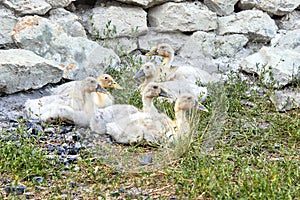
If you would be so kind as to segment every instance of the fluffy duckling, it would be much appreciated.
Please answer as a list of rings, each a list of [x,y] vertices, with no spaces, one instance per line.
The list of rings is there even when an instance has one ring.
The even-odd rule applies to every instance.
[[[165,81],[171,80],[175,79],[175,72],[179,68],[171,65],[173,61],[174,57],[174,51],[172,47],[168,44],[164,43],[161,44],[159,44],[155,47],[150,50],[150,52],[146,53],[146,56],[155,56],[155,55],[163,57],[163,60],[161,65],[157,71],[157,74],[158,80]]]
[[[87,78],[81,81],[73,81],[73,85],[72,90],[66,93],[54,95],[47,96],[37,99],[27,100],[25,104],[25,110],[28,117],[39,119],[43,121],[51,121],[58,118],[65,119],[69,121],[73,121],[76,125],[83,126],[88,126],[90,118],[93,115],[95,107],[95,102],[93,101],[97,95],[97,92],[103,93],[107,93],[107,90],[103,89],[98,83],[96,79],[91,77],[87,77]]]
[[[205,87],[200,87],[193,83],[184,79],[180,79],[182,80],[177,80],[161,82],[160,84],[172,95],[174,101],[176,99],[180,96],[180,94],[186,93],[190,93],[197,97],[201,97],[201,101],[205,100],[207,96],[207,88]],[[142,92],[149,82],[152,82],[157,80],[157,69],[153,63],[149,62],[146,62],[135,75],[134,78],[137,79],[143,77],[144,77],[144,81],[141,85],[141,90]]]
[[[102,108],[109,106],[113,104],[114,100],[113,96],[108,92],[105,93],[101,92],[97,92],[97,95],[93,97],[94,99],[94,101],[97,106],[97,107]],[[97,79],[101,87],[105,89],[123,89],[110,75],[106,74],[101,74]],[[57,87],[52,89],[52,93],[55,94],[63,94],[72,93],[73,90],[76,90],[74,81],[73,81],[61,85]]]
[[[112,136],[115,141],[119,143],[124,143],[126,144],[140,141],[145,137],[138,132],[131,130],[127,133],[128,127],[127,125],[134,121],[141,123],[146,123],[154,116],[160,116],[161,118],[165,118],[165,116],[159,113],[153,103],[153,98],[158,96],[165,97],[169,97],[169,96],[160,85],[159,83],[149,83],[145,89],[142,94],[143,107],[142,112],[135,107],[130,105],[114,105],[107,107],[103,109],[98,109],[95,113],[95,115],[92,119],[90,125],[91,130],[97,133],[102,134],[106,133]],[[169,121],[168,123],[174,123]],[[158,119],[158,117],[155,118]]]
[[[206,77],[212,76],[207,72],[199,69],[195,67],[189,66],[173,66],[172,63],[174,59],[174,51],[172,47],[168,44],[164,43],[162,43],[151,49],[150,52],[146,53],[147,56],[153,56],[155,55],[163,57],[163,61],[158,71],[157,69],[157,74],[160,80],[162,81],[179,80],[184,79],[193,83],[200,80],[206,80]]]
[[[186,118],[186,111],[196,108],[203,111],[208,112],[208,110],[200,103],[198,103],[195,96],[191,94],[185,93],[187,94],[183,94],[176,100],[174,108],[175,112],[175,116],[177,129],[175,137],[174,136],[175,141],[177,140],[184,139],[190,132],[190,125]]]
[[[196,108],[207,112],[207,109],[202,105],[198,103],[193,95],[189,94],[182,94],[176,101],[174,109],[175,111],[176,122],[174,122],[164,114],[156,113],[134,113],[128,117],[120,118],[120,120],[111,122],[106,124],[107,133],[111,135],[117,142],[127,144],[139,142],[143,140],[152,143],[164,145],[168,145],[179,141],[186,138],[190,132],[190,128],[189,123],[186,118],[186,111]]]

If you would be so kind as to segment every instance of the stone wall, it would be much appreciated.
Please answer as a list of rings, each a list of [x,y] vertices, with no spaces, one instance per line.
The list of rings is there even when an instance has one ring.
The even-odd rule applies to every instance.
[[[110,1],[100,0],[96,2],[89,0],[38,0],[34,1],[20,0],[0,0],[0,70],[0,93],[9,94],[18,91],[41,87],[47,83],[59,81],[62,77],[73,79],[81,79],[86,76],[96,76],[100,74],[108,67],[117,67],[120,61],[118,56],[119,52],[115,47],[122,47],[122,53],[138,52],[143,53],[155,45],[164,42],[172,45],[176,53],[174,64],[185,64],[197,67],[210,73],[213,77],[222,72],[240,69],[248,73],[255,73],[259,75],[262,67],[271,66],[275,78],[279,80],[279,88],[288,87],[295,78],[299,80],[300,52],[300,0],[279,0],[267,1],[245,0],[205,0],[199,1],[169,0],[126,0]],[[24,75],[28,79],[35,79],[37,74],[42,72],[48,75],[38,77],[38,81],[30,80],[27,84],[15,86],[11,85],[11,78],[6,74],[17,74],[22,81]],[[15,62],[5,59],[6,55],[12,56]],[[38,61],[45,70],[35,67]],[[296,90],[295,95],[299,106],[299,95]],[[13,52],[9,49],[19,49]],[[35,59],[30,59],[33,53]],[[28,71],[24,74],[24,68]],[[105,42],[105,47],[101,45]]]

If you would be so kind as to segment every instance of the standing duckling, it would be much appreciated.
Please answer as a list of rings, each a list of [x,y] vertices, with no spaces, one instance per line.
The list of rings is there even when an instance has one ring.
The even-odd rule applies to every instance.
[[[147,56],[156,56],[154,55],[160,56],[164,59],[163,60],[161,65],[157,71],[158,76],[160,81],[164,81],[179,80],[184,79],[193,83],[195,83],[199,81],[205,80],[212,75],[205,71],[192,66],[173,66],[172,63],[174,59],[174,51],[172,47],[168,44],[164,43],[162,43],[151,49],[150,52],[146,53]]]

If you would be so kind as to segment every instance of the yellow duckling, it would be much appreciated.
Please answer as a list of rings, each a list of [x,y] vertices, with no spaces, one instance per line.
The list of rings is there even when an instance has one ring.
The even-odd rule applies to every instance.
[[[176,100],[181,94],[186,93],[190,93],[195,96],[197,97],[201,97],[201,101],[205,100],[207,96],[207,88],[205,87],[200,87],[190,81],[189,81],[185,79],[181,79],[179,80],[167,81],[159,83],[163,86],[161,87],[166,88],[167,92],[171,94],[173,98],[173,100]],[[139,71],[135,74],[134,78],[137,79],[143,77],[144,77],[144,81],[141,85],[141,90],[142,92],[149,82],[152,82],[157,80],[157,69],[153,63],[149,62],[143,64]]]
[[[141,141],[144,137],[142,132],[137,132],[129,129],[128,125],[130,122],[138,120],[138,122],[146,122],[154,116],[159,116],[163,118],[167,117],[163,114],[158,113],[158,112],[152,101],[154,97],[162,96],[163,97],[169,97],[169,96],[160,85],[159,83],[149,83],[145,89],[142,94],[143,107],[142,111],[131,105],[114,105],[107,107],[103,109],[99,109],[95,112],[95,116],[91,120],[90,126],[91,130],[97,133],[102,134],[106,133],[112,136],[115,141],[119,143],[123,143],[127,144]],[[174,123],[170,120],[163,123]],[[158,120],[158,117],[154,118]]]
[[[95,95],[98,93],[96,92],[107,93],[107,90],[103,89],[98,83],[96,79],[91,77],[87,77],[87,78],[81,81],[73,81],[73,85],[72,89],[67,93],[53,95],[47,96],[37,99],[30,99],[26,101],[25,106],[25,111],[28,117],[33,118],[39,119],[43,121],[51,121],[58,118],[65,119],[72,121],[76,124],[82,126],[88,126],[91,115],[94,113],[95,105],[93,101]]]

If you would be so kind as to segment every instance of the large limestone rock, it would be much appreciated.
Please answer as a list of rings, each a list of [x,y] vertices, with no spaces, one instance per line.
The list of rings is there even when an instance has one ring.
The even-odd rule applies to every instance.
[[[251,55],[242,60],[240,64],[241,68],[245,71],[249,73],[254,73],[260,75],[258,76],[263,76],[264,81],[267,83],[272,83],[272,77],[273,76],[274,80],[278,82],[278,84],[275,84],[275,87],[279,87],[284,86],[294,81],[294,79],[299,77],[300,53],[289,49],[285,49],[280,47],[262,47],[258,52]],[[272,76],[269,75],[271,71]]]
[[[233,13],[235,4],[240,0],[217,0],[219,1],[213,0],[204,0],[204,4],[211,10],[221,16],[228,15],[232,13]]]
[[[299,88],[295,88],[293,89],[277,90],[271,98],[272,103],[273,103],[278,111],[286,111],[294,109],[300,107],[300,90]]]
[[[51,5],[46,2],[43,0],[33,0],[35,1],[30,0],[26,1],[27,0],[3,0],[2,3],[7,7],[15,11],[21,15],[29,15],[34,14],[43,15],[47,13],[51,8]]]
[[[148,51],[152,48],[156,46],[157,44],[166,43],[172,46],[172,48],[176,51],[178,51],[188,39],[190,37],[180,32],[163,33],[157,32],[153,30],[150,28],[148,33],[145,35],[139,37],[138,40],[139,48],[144,51]]]
[[[278,22],[278,27],[281,29],[287,30],[300,29],[300,11],[296,10],[297,11],[294,11],[286,15],[279,21]]]
[[[66,7],[71,3],[77,0],[46,0],[46,2],[50,4],[53,8],[61,8]]]
[[[170,0],[117,0],[117,1],[128,4],[133,5],[137,5],[144,8],[152,7],[152,6],[164,3],[170,1]],[[173,2],[182,2],[186,0],[184,0],[171,0]]]
[[[114,38],[108,39],[101,41],[99,41],[100,44],[105,47],[111,49],[113,49],[116,54],[120,56],[126,54],[128,54],[132,52],[138,48],[138,43],[136,38],[124,37],[117,37],[119,38]]]
[[[248,41],[247,37],[243,35],[235,34],[222,36],[218,36],[214,33],[210,33],[199,31],[194,33],[184,45],[180,52],[181,56],[186,58],[193,59],[197,58],[199,55],[203,55],[207,57],[211,57],[216,58],[224,56],[230,57],[234,57],[236,53],[242,49]]]
[[[151,27],[155,27],[157,31],[161,32],[174,31],[189,32],[202,30],[203,31],[208,31],[213,30],[217,28],[217,18],[216,14],[212,12],[204,5],[200,2],[188,2],[176,3],[170,2],[150,9],[148,13],[149,22]]]
[[[84,16],[84,20],[87,25],[87,29],[90,34],[94,37],[104,39],[108,38],[121,37],[135,37],[147,33],[148,28],[147,27],[147,17],[146,19],[147,14],[142,8],[136,7],[130,7],[122,6],[124,7],[114,6],[110,6],[106,7],[97,7],[91,10],[87,10]]]
[[[268,41],[275,36],[278,29],[274,21],[270,17],[270,16],[263,12],[258,10],[247,10],[229,16],[221,17],[219,19],[219,25],[218,30],[219,34],[223,35],[233,33],[246,34],[252,37],[253,40],[257,40],[257,41],[261,40]]]
[[[280,34],[279,34],[271,41],[271,45],[274,47],[280,47],[283,49],[291,49],[297,51],[299,54],[300,52],[300,29],[295,29],[297,30],[288,31],[284,33]]]
[[[19,20],[14,29],[13,38],[16,44],[20,47],[32,51],[40,56],[50,60],[56,61],[60,66],[64,67],[64,77],[71,79],[82,79],[88,76],[96,76],[102,73],[106,67],[115,65],[119,62],[119,58],[112,50],[104,48],[96,42],[80,37],[71,37],[63,31],[61,27],[47,19],[37,16],[26,16]]]
[[[265,11],[272,14],[279,15],[284,15],[291,12],[297,8],[300,4],[300,1],[298,0],[270,0],[272,1],[267,0],[263,0],[259,1],[255,0],[240,0],[239,5],[240,8],[244,9],[248,9],[257,8],[257,9]]]
[[[48,83],[53,83],[58,82],[62,78],[63,70],[60,66],[57,65],[53,62],[45,59],[37,55],[30,51],[19,49],[12,49],[10,50],[0,50],[0,93],[10,94],[16,92],[24,90],[40,88]]]
[[[86,37],[86,33],[84,28],[82,24],[79,21],[79,17],[76,15],[62,8],[58,8],[50,11],[49,14],[50,14],[49,19],[53,21],[62,27],[64,32],[65,32],[71,36],[74,37]]]
[[[11,37],[11,34],[15,25],[17,21],[17,19],[14,15],[12,11],[4,7],[0,6],[0,47],[5,45],[13,43],[13,41]]]

